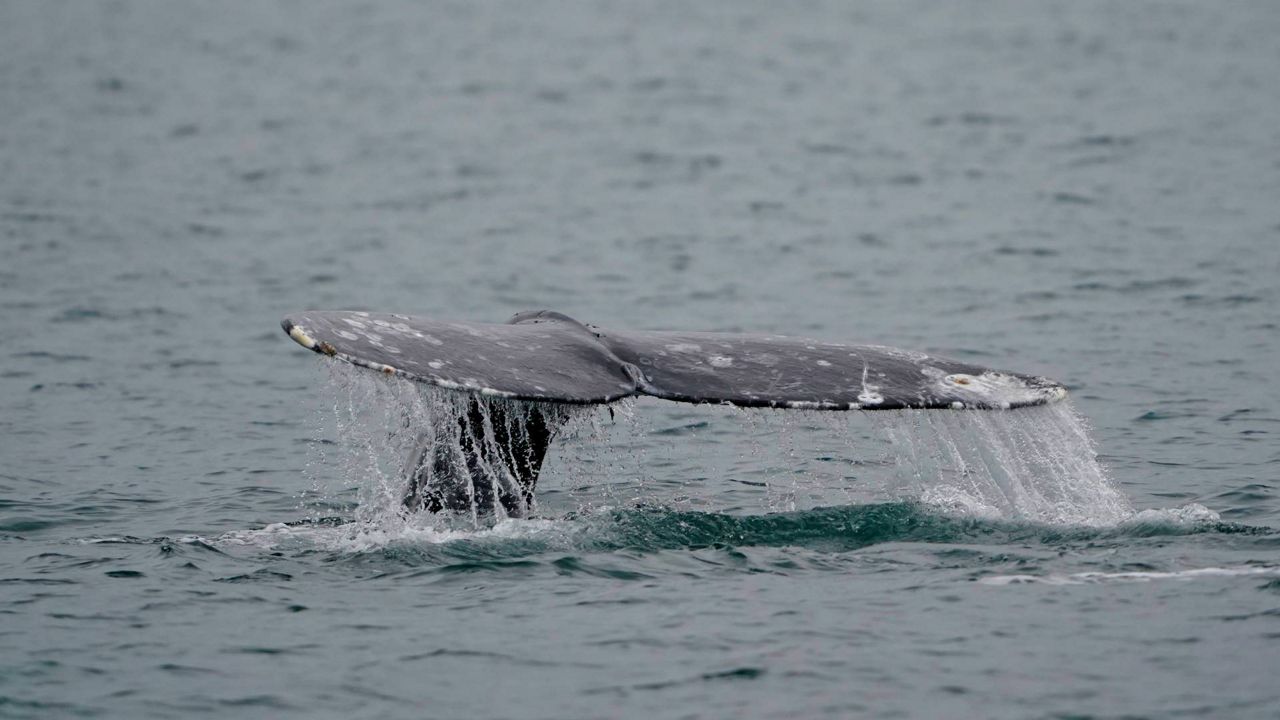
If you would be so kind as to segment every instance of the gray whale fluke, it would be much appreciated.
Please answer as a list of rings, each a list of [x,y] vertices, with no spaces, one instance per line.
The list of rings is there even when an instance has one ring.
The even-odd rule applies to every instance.
[[[628,396],[647,395],[682,402],[815,410],[966,409],[999,410],[1047,404],[1066,397],[1063,385],[1043,377],[1005,372],[917,352],[876,345],[855,345],[769,334],[604,330],[546,310],[520,313],[504,324],[438,321],[415,316],[351,311],[303,311],[281,321],[286,334],[304,347],[352,364],[447,389],[470,393],[469,410],[458,418],[456,430],[468,457],[449,459],[424,446],[412,464],[414,479],[407,505],[432,511],[499,504],[510,514],[525,514],[532,503],[533,488],[546,448],[566,415],[545,409],[556,405],[608,403]],[[442,486],[440,478],[474,479],[481,465],[495,466],[499,462],[520,487],[496,490],[478,498],[473,481],[467,494]],[[503,414],[500,426],[517,428],[494,437],[490,413],[505,414],[497,399],[535,402],[540,410],[514,422]]]

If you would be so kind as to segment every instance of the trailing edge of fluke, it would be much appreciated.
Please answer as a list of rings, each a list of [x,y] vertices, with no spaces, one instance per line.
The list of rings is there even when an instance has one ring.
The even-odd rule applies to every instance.
[[[955,409],[1007,409],[1047,404],[1065,398],[1066,388],[1044,377],[1004,372],[916,352],[877,345],[854,345],[768,334],[605,330],[548,310],[520,313],[504,324],[439,321],[415,316],[351,311],[305,311],[286,317],[281,324],[290,337],[308,349],[363,367],[444,388],[497,398],[571,404],[606,403],[633,395],[648,395],[681,402],[818,410]]]

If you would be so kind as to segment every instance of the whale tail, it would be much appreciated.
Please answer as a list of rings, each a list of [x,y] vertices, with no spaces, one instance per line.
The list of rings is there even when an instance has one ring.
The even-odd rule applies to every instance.
[[[306,311],[283,319],[284,332],[304,347],[352,364],[469,395],[465,411],[427,430],[407,467],[412,480],[405,504],[409,509],[433,511],[502,507],[509,515],[524,516],[531,511],[538,473],[552,438],[568,416],[563,406],[608,403],[628,396],[648,395],[680,402],[817,410],[951,409],[1007,409],[1052,403],[1067,396],[1063,385],[1043,377],[1005,372],[913,351],[875,345],[856,345],[769,334],[603,330],[549,310],[520,313],[505,324],[450,322],[405,315],[344,311]]]

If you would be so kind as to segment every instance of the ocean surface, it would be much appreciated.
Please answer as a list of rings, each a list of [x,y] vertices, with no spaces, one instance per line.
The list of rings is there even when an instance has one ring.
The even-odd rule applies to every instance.
[[[0,717],[221,718],[1279,718],[1280,705],[1280,6],[1272,2],[327,3],[12,2],[0,2]],[[996,415],[750,412],[640,400],[581,416],[548,457],[535,518],[478,523],[397,515],[397,455],[416,390],[306,353],[279,331],[283,315],[307,308],[377,310],[483,322],[546,307],[604,327],[771,332],[897,346],[1064,381],[1072,404]],[[1009,485],[964,486],[956,457],[997,446],[996,466],[1034,468]],[[1024,454],[1057,458],[1044,476]]]

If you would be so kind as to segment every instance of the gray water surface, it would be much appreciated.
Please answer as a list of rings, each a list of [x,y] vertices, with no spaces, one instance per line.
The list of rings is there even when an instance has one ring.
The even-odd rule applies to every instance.
[[[0,716],[19,717],[1250,717],[1280,716],[1280,449],[1280,333],[1280,7],[1272,3],[322,3],[0,2]],[[889,486],[894,456],[872,418],[747,417],[720,409],[648,402],[559,448],[542,486],[543,517],[475,531],[424,527],[381,535],[352,531],[375,483],[346,460],[354,436],[340,432],[346,383],[279,332],[281,316],[305,308],[369,309],[489,322],[541,307],[610,327],[776,332],[899,346],[1063,380],[1089,424],[1105,469],[1137,513],[1123,522],[1056,524],[930,503],[928,479],[906,495]]]

